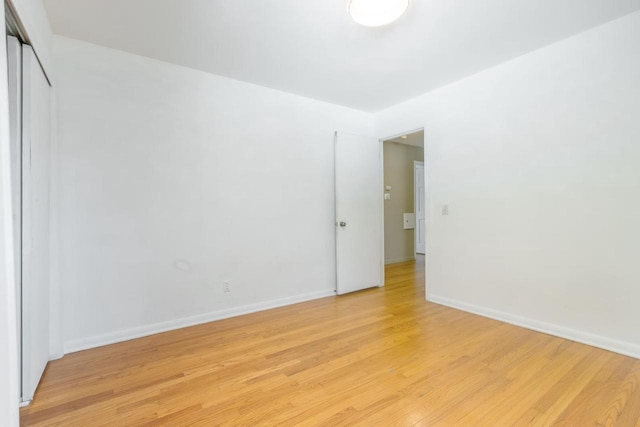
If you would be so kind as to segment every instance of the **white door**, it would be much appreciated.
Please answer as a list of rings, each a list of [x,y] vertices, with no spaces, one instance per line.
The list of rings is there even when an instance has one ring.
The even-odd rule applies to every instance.
[[[50,321],[49,296],[49,225],[50,211],[49,207],[50,159],[50,88],[47,80],[31,47],[23,44],[22,53],[22,84],[22,252],[22,401],[31,401],[49,358],[49,325]]]
[[[425,225],[425,187],[424,164],[423,162],[414,162],[414,198],[416,218],[415,237],[415,252],[418,254],[425,254],[425,240],[426,236]]]
[[[383,285],[383,219],[382,144],[378,139],[337,132],[335,138],[335,177],[337,293],[341,294]]]

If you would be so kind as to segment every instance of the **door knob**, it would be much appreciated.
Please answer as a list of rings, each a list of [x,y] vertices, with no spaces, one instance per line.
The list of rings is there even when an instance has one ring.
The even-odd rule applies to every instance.
[[[342,221],[339,223],[340,227],[344,227],[342,228],[346,227],[347,223],[346,225],[346,222]]]

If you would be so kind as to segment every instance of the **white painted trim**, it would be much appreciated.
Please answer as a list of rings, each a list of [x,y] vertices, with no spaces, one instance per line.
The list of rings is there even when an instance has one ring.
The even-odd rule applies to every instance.
[[[43,2],[32,2],[16,0],[6,0],[5,4],[13,17],[19,31],[18,35],[22,42],[33,47],[35,57],[44,75],[50,86],[52,85],[52,81],[51,46],[50,46],[52,34]]]
[[[12,208],[12,193],[10,167],[11,162],[9,124],[9,106],[6,41],[0,45],[0,425],[11,427],[19,425],[19,414],[18,403],[19,399],[18,346],[16,308],[14,252]],[[0,21],[5,22],[5,12],[3,7],[0,11]]]
[[[335,284],[334,292],[337,296],[338,290],[338,267],[337,243],[338,241],[337,228],[337,178],[336,174],[337,168],[337,150],[336,148],[338,136],[338,132],[336,129],[333,136],[333,147],[332,145],[333,153],[333,160],[332,164],[333,170],[332,172],[333,176],[333,210],[334,232],[333,234],[334,238],[333,244],[334,256]]]
[[[424,229],[425,237],[425,252],[424,256],[425,270],[424,278],[425,296],[425,300],[429,301],[430,293],[428,286],[432,272],[431,263],[431,235],[430,228],[431,217],[430,213],[431,211],[430,184],[431,180],[429,176],[431,169],[429,165],[431,158],[428,154],[428,149],[430,145],[427,142],[427,133],[424,126],[423,129],[424,133],[423,140],[423,154],[424,176],[425,181],[424,185],[425,195],[425,225]]]
[[[379,139],[382,141],[387,141],[399,138],[404,135],[406,135],[422,131],[424,131],[424,127],[421,127],[401,133],[399,133],[388,136]]]
[[[416,259],[415,256],[412,256],[408,257],[398,258],[385,260],[385,265],[390,264],[404,262],[414,260]]]
[[[336,295],[334,289],[328,289],[295,296],[246,305],[238,307],[216,311],[188,317],[119,331],[71,341],[65,343],[65,354],[139,338],[160,333],[238,316],[294,304]]]
[[[380,166],[379,177],[379,186],[378,188],[382,190],[379,198],[380,226],[381,239],[380,240],[380,259],[384,261],[380,264],[380,272],[381,282],[379,287],[384,287],[386,282],[385,269],[385,234],[384,201],[384,142],[382,139],[378,139],[379,161]]]
[[[416,225],[414,229],[414,257],[418,255],[424,255],[424,253],[418,253],[417,250],[418,222],[417,223],[418,205],[417,190],[416,180],[417,182],[416,170],[418,166],[422,166],[423,170],[423,179],[425,175],[424,160],[424,147],[423,150],[423,161],[413,161],[413,186],[414,208],[414,212],[416,216]],[[427,208],[426,204],[423,206],[423,210],[425,210],[425,226],[426,224],[426,208]],[[423,184],[423,188],[426,194],[426,188]],[[425,253],[426,251],[426,241],[425,243]],[[424,146],[424,139],[423,141],[423,148]],[[423,232],[425,231],[423,227]]]
[[[49,182],[50,202],[49,206],[50,218],[49,228],[50,232],[49,264],[50,274],[50,337],[49,360],[60,359],[64,354],[63,331],[63,311],[62,290],[59,275],[60,256],[58,228],[58,209],[56,209],[58,201],[58,190],[57,179],[59,175],[55,172],[58,168],[58,115],[57,92],[56,88],[52,86],[50,96],[50,115],[51,119],[50,130],[50,178]]]
[[[429,301],[442,305],[501,321],[535,331],[544,333],[610,351],[635,358],[640,359],[640,346],[632,343],[617,340],[606,337],[537,320],[514,314],[472,304],[457,300],[435,295],[430,295]]]
[[[16,330],[18,342],[17,355],[18,366],[16,373],[21,381],[22,363],[22,348],[21,344],[22,334],[22,239],[22,142],[22,46],[17,37],[7,36],[7,54],[8,68],[9,100],[10,142],[11,146],[10,155],[10,165],[12,177],[12,207],[14,232],[12,236],[14,247],[13,255],[14,263],[14,280],[16,315]],[[18,399],[21,399],[21,382],[19,386]]]

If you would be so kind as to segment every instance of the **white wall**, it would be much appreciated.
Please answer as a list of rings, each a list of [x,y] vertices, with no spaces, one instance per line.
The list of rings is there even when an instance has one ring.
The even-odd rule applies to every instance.
[[[372,115],[65,38],[54,37],[54,54],[58,99],[59,134],[55,193],[59,201],[54,210],[58,216],[65,347],[70,351],[170,328],[276,305],[333,294],[335,283],[334,246],[333,131],[338,129],[372,136]],[[232,293],[222,293],[222,280],[232,280]]]
[[[432,300],[591,343],[640,357],[640,313],[636,304],[640,301],[640,100],[640,12],[627,16],[381,112],[376,117],[379,136],[390,135],[425,126],[427,185],[431,192],[428,207],[428,292]],[[449,204],[450,216],[440,215],[442,204]]]
[[[7,60],[6,43],[2,42],[0,46],[0,425],[9,427],[18,425],[18,412],[19,392],[18,381],[16,300],[14,281],[14,266],[11,179],[8,99]],[[4,8],[0,8],[0,22],[4,22]]]

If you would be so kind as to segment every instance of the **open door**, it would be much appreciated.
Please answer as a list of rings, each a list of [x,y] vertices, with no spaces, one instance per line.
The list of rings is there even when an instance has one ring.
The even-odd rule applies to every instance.
[[[337,132],[335,136],[336,255],[337,279],[337,293],[342,294],[372,287],[382,286],[384,281],[383,267],[383,224],[382,144],[378,139]]]

